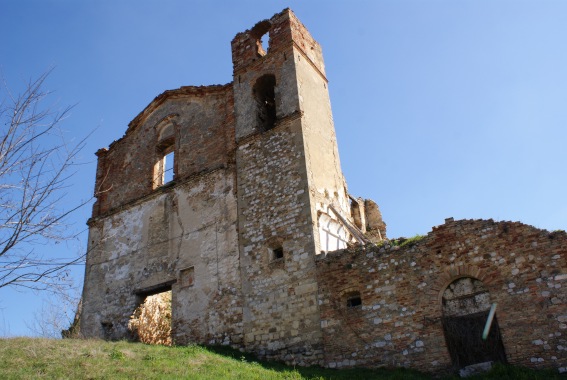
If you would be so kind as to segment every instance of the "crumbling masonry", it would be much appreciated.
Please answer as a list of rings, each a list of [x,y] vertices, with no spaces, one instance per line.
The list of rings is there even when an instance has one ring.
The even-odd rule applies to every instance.
[[[124,137],[97,152],[96,198],[90,226],[81,326],[83,336],[116,339],[129,338],[128,321],[134,310],[148,295],[172,290],[172,337],[175,343],[227,344],[290,363],[333,367],[370,366],[406,366],[428,371],[444,371],[481,362],[498,360],[525,366],[558,368],[563,372],[567,366],[567,235],[562,231],[551,233],[518,223],[473,220],[447,221],[419,240],[404,243],[386,240],[385,225],[375,202],[349,196],[340,166],[321,48],[289,9],[236,36],[232,42],[234,78],[230,84],[169,90],[158,96],[130,123]],[[479,338],[489,310],[495,302],[498,309],[487,341]],[[260,39],[269,36],[269,48],[265,52]]]

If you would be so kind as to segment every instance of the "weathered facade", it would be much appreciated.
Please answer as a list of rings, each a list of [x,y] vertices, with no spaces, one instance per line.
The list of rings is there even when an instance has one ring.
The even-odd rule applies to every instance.
[[[467,366],[475,363],[498,360],[521,366],[558,368],[564,371],[567,364],[567,235],[564,231],[550,232],[515,222],[495,222],[491,220],[468,220],[454,221],[448,218],[444,224],[436,227],[427,235],[415,242],[400,246],[386,244],[376,247],[369,246],[317,256],[318,295],[325,352],[325,364],[332,367],[381,365],[413,367],[429,371],[440,371]],[[492,324],[491,336],[485,341],[481,338],[490,305],[496,303],[496,318]],[[347,300],[356,293],[362,301],[360,306],[348,307]]]
[[[96,197],[90,228],[81,325],[83,336],[116,339],[129,337],[128,321],[135,308],[149,295],[172,290],[172,338],[178,345],[193,342],[233,345],[269,357],[303,365],[344,366],[407,366],[433,372],[466,365],[466,359],[455,356],[453,346],[465,344],[445,326],[457,326],[472,314],[478,320],[494,302],[498,304],[494,330],[487,342],[498,341],[498,348],[488,357],[474,356],[473,361],[502,360],[529,366],[566,367],[567,238],[564,232],[550,233],[516,223],[484,221],[447,222],[410,247],[392,248],[385,242],[386,230],[376,203],[349,196],[339,160],[321,48],[289,9],[236,36],[232,42],[234,81],[224,86],[184,87],[162,93],[130,123],[124,137],[97,153]],[[260,39],[269,35],[269,48],[265,52]],[[530,333],[524,326],[536,326]],[[522,329],[521,340],[515,330]]]

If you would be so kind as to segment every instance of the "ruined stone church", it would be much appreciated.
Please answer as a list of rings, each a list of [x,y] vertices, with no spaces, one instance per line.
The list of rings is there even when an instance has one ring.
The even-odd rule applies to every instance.
[[[89,237],[80,331],[84,336],[111,339],[128,338],[128,322],[134,310],[150,295],[172,291],[172,338],[175,344],[226,344],[256,353],[262,357],[302,365],[319,365],[332,368],[353,367],[405,366],[431,372],[446,371],[493,360],[524,366],[567,369],[567,234],[563,231],[549,232],[516,222],[495,222],[491,220],[447,220],[419,240],[387,240],[385,225],[375,202],[350,196],[341,170],[321,48],[289,8],[237,36],[232,41],[233,81],[225,85],[187,86],[163,92],[131,121],[123,137],[97,152],[96,198],[89,224]],[[482,336],[491,307],[497,311],[483,340]],[[260,40],[270,38],[266,52]]]

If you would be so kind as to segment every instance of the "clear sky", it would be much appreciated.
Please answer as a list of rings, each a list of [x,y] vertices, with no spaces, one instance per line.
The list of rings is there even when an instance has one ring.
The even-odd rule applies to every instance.
[[[77,104],[64,125],[70,139],[79,139],[95,129],[82,154],[85,164],[74,178],[67,199],[70,204],[89,198],[93,192],[96,162],[94,152],[122,136],[131,120],[159,93],[185,85],[225,84],[232,80],[230,41],[237,34],[289,6],[322,45],[342,165],[351,194],[376,200],[382,210],[390,238],[426,233],[449,217],[457,219],[487,219],[519,221],[549,230],[567,229],[567,0],[449,0],[287,1],[89,0],[0,0],[0,71],[13,91],[20,89],[24,81],[55,67],[46,84],[60,105]],[[0,335],[28,335],[28,326],[40,310],[44,296],[0,288]],[[86,239],[84,232],[79,242],[63,246],[41,248],[68,256],[85,249]],[[72,228],[85,231],[90,205],[74,215]],[[73,270],[78,284],[82,283],[83,266]]]

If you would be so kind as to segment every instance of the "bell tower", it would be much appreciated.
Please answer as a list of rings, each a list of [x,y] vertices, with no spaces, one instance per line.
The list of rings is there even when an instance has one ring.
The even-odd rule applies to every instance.
[[[318,290],[315,269],[315,256],[325,249],[318,220],[322,217],[347,227],[342,235],[334,236],[336,248],[343,248],[352,237],[348,227],[353,228],[350,203],[340,165],[321,48],[291,10],[287,9],[267,20],[261,21],[251,29],[238,34],[232,42],[237,184],[238,202],[238,227],[244,314],[243,327],[246,347],[269,356],[273,353],[295,355],[300,362],[304,356],[322,355],[320,319],[317,297]],[[261,44],[268,40],[267,49]]]

